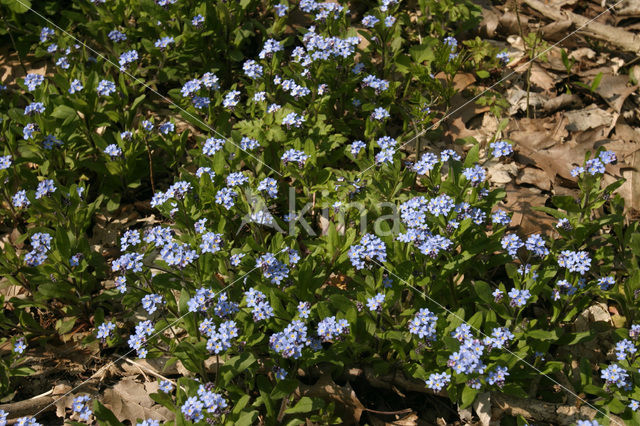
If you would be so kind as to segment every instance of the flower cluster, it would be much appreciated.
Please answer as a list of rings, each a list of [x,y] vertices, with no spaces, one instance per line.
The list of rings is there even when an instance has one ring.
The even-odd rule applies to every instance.
[[[365,261],[367,258],[374,259],[382,263],[386,261],[386,246],[382,240],[373,234],[365,234],[362,238],[359,244],[353,245],[349,248],[348,255],[353,266],[357,269],[363,269],[365,266]]]
[[[326,342],[338,339],[340,336],[349,332],[349,322],[345,319],[336,320],[335,316],[325,318],[318,323],[317,330],[317,334],[322,340],[322,341]]]
[[[249,290],[244,293],[246,298],[247,303],[247,307],[252,308],[252,313],[254,321],[256,322],[270,318],[274,316],[273,308],[272,308],[265,295],[265,294],[259,291],[254,288],[250,288]]]
[[[188,421],[198,422],[204,419],[204,413],[208,413],[216,415],[220,415],[227,406],[228,405],[225,399],[221,395],[211,391],[209,386],[204,385],[200,385],[197,392],[197,396],[190,397],[185,401],[181,407],[181,412]]]
[[[47,258],[47,253],[51,248],[51,244],[52,238],[50,234],[38,232],[33,235],[31,239],[31,244],[33,249],[25,255],[25,263],[29,266],[35,267],[41,265]]]
[[[262,270],[264,278],[268,279],[271,283],[280,285],[283,280],[289,276],[289,267],[277,259],[273,253],[267,253],[256,259],[256,266]]]
[[[294,320],[281,332],[276,333],[271,336],[269,342],[270,348],[285,358],[290,358],[297,359],[301,357],[303,348],[311,345],[311,341],[307,336],[307,328],[305,324],[298,320]]]
[[[419,338],[429,340],[435,340],[436,336],[436,330],[437,316],[428,309],[426,308],[421,308],[416,314],[412,320],[410,320],[408,324],[410,333],[418,336]]]
[[[238,336],[238,331],[236,321],[230,320],[221,323],[217,328],[214,322],[210,319],[206,318],[199,324],[199,331],[208,338],[206,348],[211,352],[218,354],[229,349],[232,344],[232,339]]]
[[[72,410],[74,413],[78,413],[81,420],[88,421],[93,413],[89,406],[90,397],[86,395],[82,395],[74,398],[72,404]]]
[[[559,266],[567,269],[572,272],[577,272],[583,275],[589,271],[591,263],[591,259],[586,251],[577,251],[563,250],[558,257],[558,264]]]

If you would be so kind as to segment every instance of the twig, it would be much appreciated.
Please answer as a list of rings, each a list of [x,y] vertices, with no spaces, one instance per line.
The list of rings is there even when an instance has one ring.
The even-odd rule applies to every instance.
[[[567,11],[561,10],[551,6],[546,5],[543,1],[537,0],[522,0],[522,2],[541,14],[550,19],[557,21],[570,21],[574,26],[583,27],[580,31],[592,37],[608,42],[628,52],[640,53],[640,36],[626,30],[597,22],[592,22],[589,18]]]

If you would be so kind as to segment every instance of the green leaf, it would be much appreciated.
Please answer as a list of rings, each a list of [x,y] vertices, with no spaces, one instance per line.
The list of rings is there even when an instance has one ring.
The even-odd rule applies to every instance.
[[[13,0],[2,0],[2,4],[4,4],[8,6],[11,10],[19,14],[21,14],[27,12],[31,7],[31,1],[29,0],[19,0],[21,1]]]
[[[552,340],[554,341],[558,339],[557,330],[550,331],[539,329],[535,329],[527,331],[526,336],[534,338],[540,340]]]
[[[475,400],[475,399],[479,392],[479,390],[471,388],[472,387],[466,386],[465,386],[462,392],[461,398],[462,402],[461,408],[465,408],[471,405]]]
[[[477,74],[479,78],[484,79],[489,77],[490,75],[490,73],[488,71],[484,70],[479,70],[475,73]]]
[[[319,409],[324,407],[324,403],[321,399],[307,397],[305,396],[300,399],[296,404],[296,405],[286,410],[285,413],[289,414],[308,413]]]
[[[116,417],[113,412],[100,403],[98,400],[94,400],[93,407],[94,414],[99,425],[112,426],[124,426]]]
[[[236,425],[243,426],[249,426],[255,424],[256,421],[258,416],[258,411],[254,410],[255,411],[247,412],[243,413],[238,419],[235,423]]]
[[[487,303],[491,303],[494,299],[492,295],[492,291],[491,286],[487,283],[483,281],[476,281],[473,285],[474,290],[478,296],[481,300]]]
[[[570,196],[554,196],[551,201],[555,206],[568,212],[580,212],[580,206],[576,202],[574,198]]]
[[[77,117],[76,110],[66,105],[58,105],[58,106],[54,108],[53,112],[51,114],[52,117],[66,120],[71,118],[72,117]]]
[[[475,144],[474,145],[468,152],[464,162],[464,167],[467,168],[471,167],[479,161],[479,150],[480,146],[474,138],[469,138],[472,139]]]

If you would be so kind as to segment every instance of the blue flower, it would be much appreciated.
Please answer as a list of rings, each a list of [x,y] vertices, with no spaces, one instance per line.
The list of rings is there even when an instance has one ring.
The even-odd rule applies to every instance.
[[[126,41],[127,40],[127,36],[123,33],[119,31],[114,29],[108,33],[108,37],[114,42]]]
[[[245,253],[239,253],[230,256],[230,262],[232,266],[237,266],[241,263],[241,259],[245,256]]]
[[[386,245],[376,236],[372,234],[365,234],[358,245],[353,245],[349,248],[348,255],[353,266],[359,270],[364,268],[366,258],[372,259],[376,259],[381,263],[386,262]]]
[[[604,164],[614,164],[618,161],[617,160],[616,154],[612,151],[602,151],[599,155],[599,160]]]
[[[472,186],[477,186],[481,183],[485,181],[486,177],[486,170],[478,165],[476,165],[472,168],[467,168],[463,170],[463,174],[467,180],[471,182]]]
[[[442,194],[438,196],[429,200],[427,206],[428,211],[435,216],[447,216],[451,210],[455,207],[453,198],[446,194]]]
[[[235,197],[237,197],[237,193],[230,188],[224,187],[217,192],[215,196],[215,200],[216,204],[221,204],[224,208],[228,210],[235,205]]]
[[[350,147],[350,151],[353,156],[357,156],[362,149],[366,147],[366,145],[363,141],[359,140],[357,140],[352,143]]]
[[[26,196],[26,190],[19,190],[17,193],[12,196],[12,202],[13,206],[17,208],[21,208],[26,207],[30,205],[30,202]]]
[[[513,154],[513,149],[512,145],[505,141],[497,141],[490,143],[490,147],[493,151],[493,156],[497,158],[502,157],[507,157]]]
[[[300,168],[304,166],[309,157],[302,151],[297,150],[293,149],[289,149],[280,157],[286,167],[287,162],[297,162]]]
[[[98,85],[97,88],[97,93],[102,96],[108,96],[116,91],[116,87],[114,82],[107,80],[101,80]]]
[[[379,21],[379,19],[372,15],[366,15],[362,20],[362,25],[368,28],[373,28]]]
[[[177,268],[183,269],[199,257],[195,250],[193,250],[186,244],[180,244],[173,242],[165,245],[160,252],[161,258],[169,265],[179,267]]]
[[[149,315],[153,314],[157,309],[156,305],[162,303],[163,299],[162,296],[155,294],[149,294],[144,296],[141,300],[143,309],[145,309]]]
[[[5,156],[1,156],[0,159],[0,170],[4,170],[9,168],[11,165],[12,164],[11,155],[7,155]]]
[[[160,426],[160,421],[158,420],[150,419],[146,419],[142,421],[137,423],[136,426]]]
[[[425,175],[434,168],[439,161],[439,157],[432,153],[426,153],[422,155],[421,159],[412,166],[412,170],[416,172],[419,175]]]
[[[494,371],[489,372],[487,379],[487,383],[490,385],[496,385],[501,388],[503,387],[507,376],[509,375],[507,367],[497,366]]]
[[[325,318],[318,323],[317,330],[317,335],[325,342],[335,340],[344,334],[349,333],[349,325],[348,321],[344,319],[336,320],[335,316]]]
[[[626,381],[629,379],[629,375],[626,370],[615,364],[612,364],[605,369],[601,371],[601,378],[605,381],[607,386],[610,386],[614,385],[621,389],[625,390],[630,389],[631,385]]]
[[[392,16],[387,16],[384,21],[384,25],[388,28],[390,28],[396,22],[396,18]]]
[[[56,188],[52,179],[46,179],[40,182],[39,183],[36,191],[35,198],[35,199],[39,199],[50,194],[54,193],[56,190]]]
[[[429,340],[435,340],[436,336],[436,330],[437,316],[428,309],[426,308],[422,308],[417,312],[412,320],[410,320],[408,324],[409,332],[418,336],[419,338]]]
[[[390,117],[390,115],[387,109],[381,107],[376,107],[371,115],[371,118],[377,120],[381,121],[385,119]]]
[[[282,121],[282,125],[286,126],[288,128],[294,127],[296,128],[300,128],[306,120],[303,116],[299,115],[294,112],[291,112],[284,117]]]
[[[374,311],[381,312],[382,308],[382,304],[383,304],[386,296],[382,293],[378,293],[373,297],[367,299],[367,307],[372,311]]]
[[[599,278],[597,282],[600,287],[601,290],[606,291],[612,286],[615,284],[615,280],[613,276],[609,276],[607,277],[603,277]]]
[[[511,221],[511,219],[508,215],[504,210],[498,210],[493,213],[492,217],[492,221],[494,224],[505,225],[509,225]]]
[[[115,144],[110,144],[105,148],[104,153],[110,156],[112,159],[115,158],[122,156],[122,150]]]
[[[138,253],[127,253],[112,261],[112,271],[115,272],[120,271],[124,271],[141,272],[143,264],[142,263],[143,255]]]
[[[223,242],[222,238],[222,234],[218,234],[211,232],[207,232],[202,235],[202,242],[200,246],[202,253],[215,253],[221,250],[221,247]]]
[[[162,380],[159,384],[159,389],[161,392],[168,393],[172,392],[174,388],[174,386],[170,381],[166,380]]]
[[[518,236],[514,234],[506,234],[501,240],[501,244],[503,249],[507,250],[510,255],[515,258],[517,254],[518,249],[525,245]]]
[[[170,122],[166,122],[159,125],[158,129],[162,134],[166,135],[174,131],[175,127],[174,123]]]
[[[48,41],[49,37],[51,37],[55,35],[55,33],[53,29],[47,27],[43,27],[41,30],[40,35],[40,42],[43,43],[47,41]]]
[[[25,106],[24,115],[31,115],[35,113],[42,113],[46,110],[45,109],[44,105],[40,102],[32,102],[34,103],[30,103],[26,108]]]
[[[185,417],[188,421],[197,422],[201,421],[204,417],[202,411],[205,405],[196,397],[189,397],[181,407],[181,411]]]
[[[86,395],[82,395],[84,396],[79,396],[73,399],[71,408],[74,413],[79,413],[79,418],[82,420],[88,421],[92,413],[92,412],[88,405],[90,398]]]
[[[205,22],[205,18],[200,14],[198,14],[192,18],[191,23],[194,26],[199,27]]]
[[[530,291],[525,289],[521,290],[514,288],[508,292],[508,294],[511,300],[510,302],[511,306],[516,307],[521,307],[525,305],[531,296]]]
[[[576,168],[572,169],[570,173],[572,177],[576,177],[580,175],[585,171],[583,167],[574,167]]]
[[[578,251],[576,252],[568,250],[563,250],[558,257],[558,265],[568,269],[572,272],[578,272],[583,275],[590,270],[591,259],[586,251]]]
[[[429,378],[425,382],[426,386],[430,389],[437,393],[441,391],[443,388],[447,387],[451,380],[451,375],[446,372],[441,373],[434,373],[430,374]]]
[[[223,106],[228,109],[233,109],[239,102],[239,98],[240,92],[236,90],[232,90],[226,94],[224,99],[223,102]]]
[[[115,328],[115,324],[112,322],[105,322],[107,323],[103,323],[98,326],[97,338],[100,339],[105,339],[109,337],[111,333]]]
[[[540,234],[531,234],[527,240],[525,245],[527,249],[532,252],[536,256],[541,257],[545,257],[549,254],[549,250],[546,248],[544,239],[542,238]]]
[[[282,50],[283,48],[279,42],[274,39],[268,39],[265,43],[262,50],[259,54],[259,59],[263,59],[272,57],[274,53]]]
[[[24,78],[24,83],[27,87],[29,91],[33,91],[38,87],[44,82],[44,76],[38,74],[28,73]]]
[[[211,156],[220,150],[221,150],[225,143],[225,139],[209,138],[205,142],[202,150],[204,155]]]
[[[510,56],[508,52],[504,51],[506,52],[501,52],[496,55],[496,58],[504,64],[508,64],[510,60]]]
[[[276,5],[275,4],[274,8],[276,11],[277,16],[282,17],[286,16],[288,9],[287,5],[281,3]]]
[[[422,254],[435,258],[441,250],[447,250],[452,246],[453,242],[447,238],[440,235],[432,235],[427,237],[422,244],[418,247]]]
[[[219,80],[217,76],[213,73],[211,72],[208,72],[204,73],[200,80],[205,87],[211,90],[218,90],[220,86],[219,85]]]
[[[271,336],[269,340],[269,347],[284,358],[290,358],[297,359],[301,357],[304,347],[310,345],[311,341],[307,336],[307,327],[300,321],[294,320],[281,332],[276,333]]]
[[[263,71],[263,67],[254,60],[247,60],[243,65],[243,69],[246,76],[252,79],[256,79],[262,77]]]
[[[310,305],[308,302],[304,302],[300,301],[297,307],[297,308],[300,318],[308,319],[310,312]]]
[[[289,269],[287,265],[277,259],[273,253],[267,253],[256,259],[256,266],[262,270],[264,278],[269,279],[273,284],[280,285],[283,280],[289,276]]]
[[[181,93],[183,97],[189,97],[196,93],[200,90],[202,84],[201,80],[197,79],[193,79],[185,83],[181,89]]]
[[[122,70],[126,69],[126,66],[131,63],[137,60],[138,58],[138,54],[136,50],[131,50],[122,54],[119,58],[119,63],[121,67],[121,71]]]
[[[56,65],[65,70],[69,68],[70,66],[70,65],[66,56],[62,56],[56,61]]]
[[[28,123],[23,129],[23,137],[26,141],[34,137],[34,133],[39,130],[38,126],[34,123]]]
[[[121,251],[125,251],[130,245],[135,246],[141,242],[139,230],[127,230],[123,235],[120,241],[121,247]]]
[[[15,343],[13,348],[13,352],[18,354],[22,354],[26,348],[27,347],[24,338],[19,338]]]
[[[587,172],[592,175],[602,174],[605,172],[605,168],[603,163],[598,158],[594,158],[587,161],[585,165]]]
[[[159,39],[155,42],[155,47],[162,49],[166,48],[169,44],[173,44],[174,42],[174,38],[169,36],[166,36]]]

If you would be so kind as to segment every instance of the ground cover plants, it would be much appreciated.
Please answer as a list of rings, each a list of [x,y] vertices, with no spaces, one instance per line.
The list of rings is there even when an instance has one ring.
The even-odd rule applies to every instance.
[[[512,425],[536,421],[532,410],[512,408],[517,401],[569,407],[555,418],[562,424],[639,424],[640,366],[637,355],[640,235],[636,222],[626,220],[624,200],[615,192],[624,182],[604,183],[603,173],[617,163],[617,153],[604,147],[588,151],[582,162],[565,166],[578,185],[579,197],[557,194],[535,208],[554,220],[554,234],[526,233],[513,224],[504,204],[506,190],[490,181],[488,164],[513,162],[514,144],[502,136],[507,124],[501,72],[510,59],[507,51],[472,35],[483,14],[471,1],[428,0],[338,3],[257,1],[115,0],[31,3],[26,0],[2,0],[3,37],[18,58],[14,76],[0,85],[0,170],[4,237],[0,259],[2,292],[0,397],[6,404],[28,398],[23,385],[36,374],[27,364],[28,356],[60,347],[91,351],[85,362],[94,370],[70,383],[69,391],[20,416],[0,410],[0,425],[13,418],[22,426],[65,421],[70,424],[313,424],[374,423],[370,414],[390,415],[355,398],[350,380],[364,399],[377,387],[414,406],[443,405],[445,423],[459,421],[460,409],[484,419],[488,398],[512,403],[493,419]],[[461,91],[457,77],[470,72],[492,90],[469,89],[501,124],[485,144],[467,136],[443,147],[445,120]],[[143,361],[162,360],[145,389],[155,406],[138,416],[117,411],[105,397],[112,383],[104,370],[130,361],[139,367]],[[615,306],[623,321],[575,327],[602,300]],[[97,243],[98,224],[128,215],[133,207],[141,218],[111,232],[112,248]],[[49,377],[45,391],[66,377]],[[596,344],[603,357],[590,356]]]

